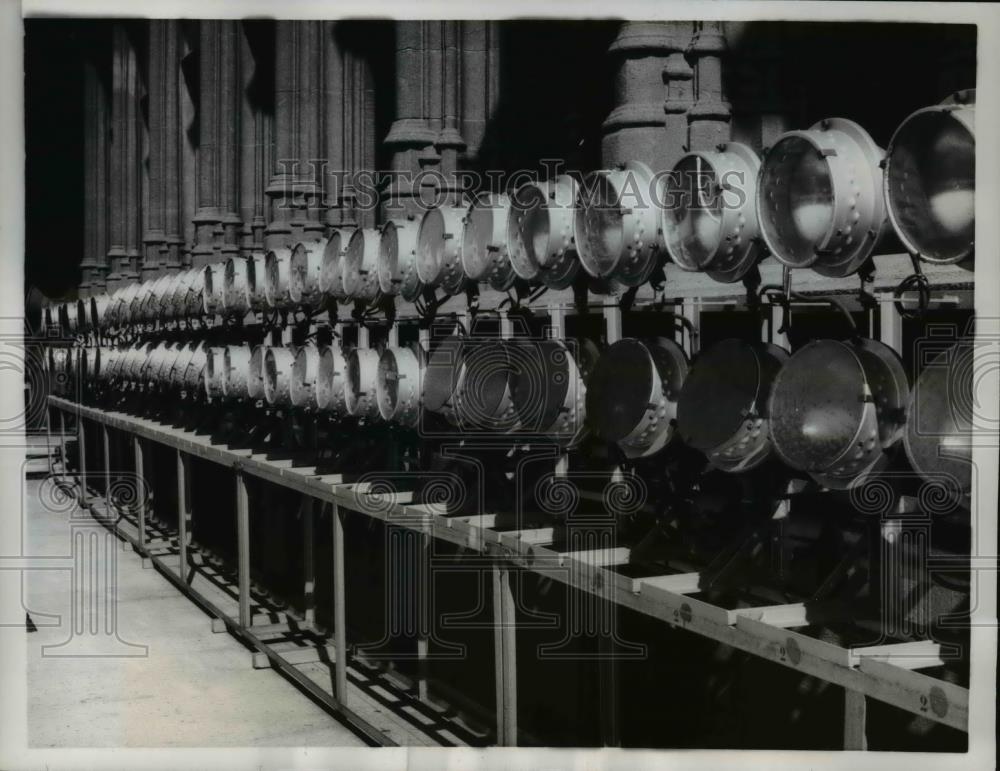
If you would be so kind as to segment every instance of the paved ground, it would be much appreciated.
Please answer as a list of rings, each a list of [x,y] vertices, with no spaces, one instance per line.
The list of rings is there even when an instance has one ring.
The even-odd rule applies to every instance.
[[[52,648],[43,655],[42,646],[59,644],[70,638],[71,571],[64,570],[31,570],[25,582],[25,599],[38,630],[28,634],[29,746],[37,747],[178,746],[358,746],[364,742],[272,670],[252,670],[249,651],[228,634],[212,634],[209,618],[152,568],[143,568],[137,554],[117,542],[111,558],[104,549],[103,528],[93,528],[94,568],[103,571],[117,562],[118,589],[117,614],[118,642],[103,635],[90,653],[127,653],[131,656],[52,656],[66,648]],[[70,553],[70,511],[53,511],[40,503],[38,481],[27,481],[25,544],[30,555],[66,555]],[[104,623],[109,617],[106,607],[95,603],[103,594],[86,587],[82,595],[92,612],[84,615]],[[45,626],[55,620],[43,614],[57,614],[58,626]],[[147,645],[147,651],[124,644]]]

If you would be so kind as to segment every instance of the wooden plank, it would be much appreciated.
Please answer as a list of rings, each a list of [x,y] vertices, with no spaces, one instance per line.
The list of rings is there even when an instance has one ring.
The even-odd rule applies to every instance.
[[[178,538],[178,545],[180,556],[180,567],[182,580],[187,581],[189,561],[188,554],[190,534],[191,499],[190,494],[189,457],[179,450],[176,450],[177,498]]]
[[[944,663],[941,654],[941,645],[932,641],[915,641],[911,642],[856,648],[850,650],[851,661],[855,665],[859,665],[863,659],[875,659],[886,662],[905,669],[919,669],[940,666]]]
[[[495,677],[497,736],[497,744],[501,746],[517,746],[518,741],[517,730],[518,711],[517,706],[516,629],[515,605],[510,582],[510,566],[500,560],[495,560],[492,568]]]
[[[628,564],[631,552],[630,547],[608,547],[589,550],[566,552],[559,553],[559,564],[564,565],[568,562],[576,562],[588,567],[602,567],[610,565],[617,565]]]
[[[957,685],[869,657],[863,657],[859,665],[860,672],[874,678],[876,689],[872,695],[876,698],[884,698],[889,688],[902,691],[912,703],[903,705],[897,700],[889,701],[908,710],[946,724],[963,731],[968,731],[968,706],[969,690]]]
[[[144,490],[146,484],[144,472],[144,459],[142,441],[138,436],[133,436],[133,445],[135,461],[136,484],[138,488],[136,492],[139,547],[141,552],[147,548],[147,521]]]
[[[783,663],[787,662],[790,666],[797,668],[802,659],[806,656],[821,660],[843,667],[851,667],[852,663],[849,651],[842,647],[789,630],[774,626],[742,616],[737,616],[735,623],[738,628],[753,634],[760,639],[774,645]]]
[[[693,572],[638,578],[633,578],[633,592],[640,593],[644,588],[653,588],[678,594],[692,594],[700,591],[699,586],[702,574]]]
[[[333,575],[333,607],[336,661],[340,662],[335,669],[335,697],[340,704],[348,707],[348,695],[346,674],[347,658],[346,623],[346,580],[343,514],[336,503],[332,503]]]
[[[789,628],[809,626],[843,617],[846,610],[842,604],[820,603],[813,604],[800,602],[787,604],[737,609],[735,613],[739,616],[753,619],[774,627],[783,628]]]
[[[549,545],[553,543],[554,535],[554,527],[538,528],[509,531],[502,531],[498,533],[500,541],[505,543],[510,542],[516,543],[519,541],[526,544]]]
[[[866,726],[866,699],[864,694],[845,688],[844,750],[851,751],[862,751],[867,750]]]
[[[314,516],[315,502],[313,498],[304,497],[300,499],[301,512],[302,558],[303,603],[305,623],[312,625],[315,621],[316,608],[315,599],[316,578],[315,569]]]
[[[476,515],[451,517],[447,519],[446,526],[451,527],[457,523],[461,523],[482,529],[486,529],[495,527],[497,514],[478,514]]]
[[[81,416],[77,420],[77,437],[79,465],[80,503],[84,506],[88,505],[89,499],[87,477],[88,471],[86,445],[86,433],[85,422]]]
[[[730,626],[736,622],[736,613],[703,601],[692,598],[668,589],[640,581],[638,594],[659,606],[661,616],[672,622],[686,627],[695,619],[718,625]]]
[[[335,662],[335,650],[333,646],[306,646],[288,650],[276,650],[271,647],[271,654],[279,657],[288,664],[295,666],[319,662],[330,663]],[[252,655],[252,665],[254,669],[265,669],[271,667],[271,659],[266,651],[254,651]]]
[[[243,471],[237,470],[235,474],[237,521],[237,551],[238,573],[239,609],[239,624],[245,628],[251,626],[250,603],[250,575],[249,518],[249,508],[248,495]]]

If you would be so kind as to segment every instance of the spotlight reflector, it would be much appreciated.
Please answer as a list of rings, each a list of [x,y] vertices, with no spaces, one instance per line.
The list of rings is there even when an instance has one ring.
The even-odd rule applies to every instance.
[[[659,203],[662,199],[656,188],[662,187],[661,182],[655,179],[652,170],[644,163],[633,161],[614,169],[598,170],[588,175],[581,186],[575,213],[575,244],[581,265],[594,278],[615,280],[627,286],[636,286],[645,283],[658,263],[664,247],[660,226]]]
[[[368,348],[355,348],[347,355],[346,376],[346,406],[348,414],[355,418],[372,420],[381,418],[376,391],[378,369],[380,357],[378,351]]]
[[[807,130],[789,132],[781,136],[764,156],[758,178],[757,203],[761,235],[774,257],[791,268],[810,267],[825,276],[843,277],[857,271],[872,253],[886,223],[886,210],[882,187],[882,162],[884,154],[862,127],[847,119],[831,118],[819,122]]]
[[[305,306],[312,309],[319,308],[321,301],[320,278],[325,248],[325,242],[313,240],[297,243],[291,252],[288,289],[290,301],[294,304]]]
[[[761,253],[757,212],[756,188],[760,162],[756,154],[745,145],[731,141],[722,145],[715,151],[689,153],[680,159],[668,177],[665,187],[662,219],[666,248],[672,261],[684,270],[705,272],[714,280],[726,283],[738,281],[756,264]]]
[[[508,244],[508,223],[511,212],[510,196],[503,194],[485,194],[478,197],[471,205],[465,217],[462,239],[461,259],[463,268],[467,276],[474,281],[486,283],[498,291],[505,291],[513,285],[516,275],[510,262]]]
[[[617,444],[628,457],[640,457],[654,454],[664,447],[673,436],[679,396],[688,371],[687,358],[680,346],[665,338],[637,339],[627,338],[618,341],[605,350],[598,360],[588,385],[586,399],[587,415],[599,436]]]
[[[526,183],[517,189],[512,198],[512,211],[508,223],[508,244],[510,260],[514,271],[523,279],[557,289],[564,289],[572,283],[579,269],[574,234],[576,205],[579,187],[574,179],[568,175],[560,175],[551,181]]]
[[[865,339],[848,342],[824,339],[810,342],[795,352],[781,368],[773,385],[768,407],[771,418],[771,433],[777,455],[788,465],[809,474],[824,486],[841,490],[884,465],[886,458],[884,451],[901,439],[903,431],[903,412],[909,393],[907,378],[899,357],[891,348],[879,342]]]
[[[335,228],[324,247],[319,283],[320,291],[334,300],[341,301],[349,299],[343,288],[343,256],[353,232],[354,228]]]
[[[321,349],[316,388],[316,400],[318,409],[337,417],[347,416],[346,399],[346,355],[339,342],[335,339],[331,345]]]
[[[356,229],[351,237],[342,261],[342,277],[344,292],[349,298],[366,302],[374,301],[379,294],[378,263],[380,232],[372,228]]]
[[[466,277],[461,260],[461,246],[465,208],[457,206],[444,205],[427,210],[419,224],[418,235],[416,268],[419,279],[426,285],[432,287],[440,286],[447,294],[455,294],[459,292]]]
[[[941,264],[959,262],[973,255],[975,231],[975,90],[956,93],[939,105],[918,110],[905,119],[893,135],[887,152],[884,183],[886,203],[893,228],[906,249],[928,262]]]
[[[263,374],[264,396],[268,404],[275,406],[285,406],[290,404],[291,373],[295,355],[295,349],[282,346],[269,346],[266,350],[263,361]]]
[[[379,286],[384,294],[391,295],[399,294],[406,302],[413,302],[420,294],[423,287],[417,272],[417,241],[419,225],[413,217],[388,220],[382,228],[379,244],[378,269]]]
[[[423,353],[419,346],[411,347],[387,347],[378,361],[376,392],[379,413],[384,420],[409,427],[415,427],[419,421],[419,411],[422,388],[423,362]]]
[[[288,308],[291,304],[291,299],[289,293],[291,250],[287,247],[279,247],[268,252],[265,258],[264,273],[264,292],[267,305],[271,308]]]
[[[677,431],[686,444],[704,453],[713,466],[727,472],[742,472],[758,466],[768,458],[772,449],[768,409],[770,392],[776,375],[788,355],[784,349],[763,343],[749,343],[736,339],[726,339],[699,353],[690,370],[682,388],[677,411]]]
[[[316,345],[310,343],[299,348],[295,355],[291,376],[290,397],[292,405],[301,408],[314,409],[318,408],[316,386],[319,373],[320,352]]]

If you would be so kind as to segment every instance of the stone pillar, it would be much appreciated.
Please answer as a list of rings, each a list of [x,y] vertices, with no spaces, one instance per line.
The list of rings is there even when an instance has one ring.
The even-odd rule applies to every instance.
[[[178,75],[180,59],[179,22],[172,20],[151,20],[149,24],[148,99],[149,131],[149,179],[148,204],[145,214],[143,276],[148,277],[166,269],[177,269],[180,264],[179,206],[180,202],[179,136],[181,129],[178,114]]]
[[[243,81],[241,73],[242,45],[243,34],[240,21],[219,22],[221,45],[219,63],[221,72],[219,95],[218,130],[219,196],[222,232],[222,238],[220,246],[222,260],[238,254],[243,228],[240,206],[240,121],[244,97]]]
[[[273,174],[267,191],[271,199],[271,220],[266,232],[267,248],[294,245],[297,241],[322,237],[325,227],[321,219],[323,207],[322,180],[323,160],[320,154],[321,120],[325,46],[333,44],[324,38],[324,21],[277,21],[276,26],[274,152]]]
[[[624,22],[609,51],[615,66],[614,87],[615,106],[603,124],[602,165],[609,167],[632,160],[643,161],[655,171],[669,170],[685,151],[687,132],[686,115],[692,104],[691,85],[693,74],[684,54],[691,41],[692,27],[691,22]]]
[[[108,162],[109,116],[108,91],[103,72],[98,60],[99,53],[84,58],[84,254],[81,263],[81,275],[80,296],[85,297],[105,291],[108,271],[107,255],[108,251]]]
[[[268,199],[265,193],[271,172],[271,138],[273,111],[273,63],[269,57],[274,45],[274,23],[266,20],[243,21],[240,45],[241,55],[240,71],[242,76],[240,134],[240,214],[243,225],[241,249],[245,256],[264,249],[264,233],[268,220]]]
[[[178,111],[181,125],[179,166],[180,170],[180,217],[179,230],[181,237],[181,251],[180,256],[182,267],[187,268],[191,267],[197,239],[195,216],[198,204],[198,164],[197,129],[198,105],[194,102],[199,89],[198,44],[200,34],[198,21],[181,22],[182,46]]]
[[[722,73],[722,59],[727,47],[721,21],[700,22],[691,47],[691,54],[695,61],[695,86],[696,102],[688,113],[689,129],[689,148],[696,151],[714,149],[718,144],[728,141],[731,135],[731,107],[724,97]]]
[[[695,27],[693,22],[671,23],[673,40],[663,73],[667,93],[664,105],[665,122],[671,150],[666,158],[668,168],[672,168],[682,154],[689,150],[688,135],[688,113],[692,108],[695,100],[694,71],[688,60],[686,53],[691,43]]]
[[[384,208],[387,216],[397,217],[421,211],[420,201],[436,197],[439,203],[453,202],[462,194],[455,173],[468,147],[462,123],[466,115],[479,122],[477,139],[481,140],[486,118],[479,110],[475,97],[465,98],[469,89],[482,88],[493,77],[487,65],[489,54],[483,22],[431,21],[401,21],[396,24],[396,118],[384,142],[392,157],[391,167],[396,176],[388,188]],[[441,174],[418,177],[421,171],[437,171]],[[474,77],[466,81],[467,73]]]
[[[135,50],[123,24],[115,23],[113,31],[111,107],[111,127],[109,185],[109,249],[107,255],[110,272],[107,281],[109,288],[114,288],[124,282],[138,279],[138,267],[140,244],[140,205],[141,190],[139,152],[139,81]]]
[[[385,208],[387,217],[397,217],[419,212],[420,192],[416,176],[425,165],[436,165],[437,159],[434,144],[437,137],[430,120],[432,86],[430,72],[434,63],[428,52],[428,27],[442,24],[438,21],[400,21],[395,24],[396,46],[395,119],[383,143],[391,154],[390,168],[394,175],[386,192]]]
[[[163,95],[162,106],[164,127],[162,132],[163,196],[162,202],[164,239],[160,251],[160,261],[161,269],[168,272],[177,272],[182,265],[184,242],[182,213],[183,209],[183,180],[182,157],[185,139],[182,117],[182,102],[186,89],[181,73],[181,64],[184,46],[179,22],[175,19],[152,23],[163,25]]]
[[[495,115],[499,101],[500,87],[500,36],[497,22],[493,21],[459,21],[461,34],[461,135],[465,143],[465,152],[461,159],[463,166],[486,168],[496,159],[482,157],[484,141],[488,122]]]
[[[359,180],[357,174],[371,174],[375,169],[375,119],[374,78],[368,55],[372,49],[364,44],[371,31],[370,22],[351,21],[347,22],[328,22],[324,31],[325,51],[324,95],[325,155],[327,170],[324,187],[327,197],[326,222],[330,227],[349,226],[373,227],[376,219],[372,201],[359,199],[358,182],[364,185],[366,198],[374,190],[373,179]]]
[[[759,153],[790,128],[786,112],[782,31],[782,24],[769,22],[727,22],[724,29],[730,49],[740,58],[733,62],[730,72],[735,81],[733,91],[740,96],[733,104],[732,139],[746,144]]]
[[[237,21],[203,20],[199,23],[199,138],[197,156],[197,209],[194,216],[196,231],[196,244],[192,253],[195,268],[225,258],[238,251],[238,242],[242,228],[239,212],[238,159],[239,113],[237,96],[240,84]]]

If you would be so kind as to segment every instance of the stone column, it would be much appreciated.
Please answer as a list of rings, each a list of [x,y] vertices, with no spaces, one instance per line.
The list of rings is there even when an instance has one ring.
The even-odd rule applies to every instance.
[[[143,276],[147,277],[166,269],[176,269],[180,264],[179,206],[180,202],[179,136],[181,129],[178,114],[178,74],[180,61],[179,22],[172,20],[151,20],[149,24],[148,98],[149,132],[149,180],[148,205],[145,214]]]
[[[375,172],[375,116],[374,77],[369,57],[374,51],[368,43],[373,31],[371,22],[351,21],[346,22],[330,22],[324,31],[325,49],[324,99],[325,155],[327,170],[325,189],[327,196],[326,222],[330,227],[349,226],[373,227],[376,219],[372,201],[360,200],[356,182],[362,182],[366,199],[374,190],[373,179],[358,180],[355,175]]]
[[[243,32],[239,21],[219,22],[221,45],[219,62],[220,72],[218,135],[219,193],[222,233],[220,248],[222,260],[238,254],[243,227],[240,209],[240,127],[244,93],[241,69]]]
[[[454,202],[463,193],[455,173],[467,150],[464,121],[467,114],[476,125],[477,141],[481,141],[486,119],[475,96],[465,97],[470,89],[483,88],[494,76],[488,68],[489,52],[483,22],[427,21],[403,21],[396,24],[396,118],[384,142],[392,157],[391,168],[397,175],[388,189],[384,206],[387,217],[420,212],[420,199],[428,200],[436,196],[440,203]],[[437,171],[441,174],[418,177],[421,171]]]
[[[164,239],[160,251],[160,269],[170,272],[175,272],[181,268],[184,248],[183,221],[183,180],[182,157],[185,139],[182,118],[182,102],[186,89],[181,73],[181,64],[184,46],[179,22],[174,20],[153,23],[163,25],[163,99],[162,104],[164,128],[162,132],[163,194],[162,202]]]
[[[442,24],[436,21],[400,21],[395,24],[396,46],[395,119],[383,143],[391,155],[390,168],[394,175],[386,194],[385,208],[387,216],[396,217],[419,212],[420,190],[413,184],[426,159],[429,165],[437,162],[434,146],[437,135],[430,123],[431,91],[429,68],[432,63],[428,54],[428,27]]]
[[[195,219],[198,203],[198,167],[197,128],[198,106],[195,102],[199,89],[198,47],[200,34],[198,21],[181,22],[182,45],[178,112],[181,125],[179,158],[180,178],[180,217],[179,230],[181,237],[181,263],[183,268],[190,268],[193,262],[197,238]]]
[[[663,73],[667,93],[664,105],[665,122],[671,150],[665,158],[668,168],[672,168],[682,154],[689,150],[688,135],[688,113],[692,108],[695,100],[694,71],[688,60],[686,53],[694,33],[695,23],[691,22],[672,23],[673,40]]]
[[[686,115],[692,104],[691,82],[693,74],[684,54],[691,41],[692,27],[691,22],[625,22],[609,50],[615,67],[614,88],[615,107],[603,124],[602,165],[609,167],[632,160],[643,161],[655,171],[669,170],[685,151],[687,135]]]
[[[135,50],[123,24],[117,22],[113,28],[110,160],[109,183],[109,249],[107,255],[110,271],[107,282],[109,288],[114,288],[124,282],[138,279],[140,219],[139,205],[141,194],[139,151],[139,81]]]
[[[268,220],[268,199],[265,193],[270,176],[271,167],[271,136],[273,112],[273,63],[268,57],[274,46],[274,22],[262,20],[243,21],[240,46],[242,87],[240,131],[240,214],[243,224],[241,251],[246,255],[264,250],[264,233]]]
[[[461,159],[462,166],[487,168],[494,158],[482,158],[484,140],[488,122],[495,115],[499,101],[500,87],[500,52],[498,23],[493,21],[459,21],[461,34],[461,137],[465,143],[465,151]]]
[[[97,53],[84,58],[84,254],[81,263],[81,275],[80,296],[85,297],[105,290],[108,271],[107,257],[108,249],[108,141],[109,137],[108,120],[109,116],[108,91]]]
[[[325,227],[321,217],[323,207],[322,178],[323,159],[320,155],[324,48],[331,43],[323,38],[324,21],[277,21],[276,26],[274,156],[273,174],[267,192],[271,199],[271,220],[266,232],[267,248],[294,245],[297,241],[322,237]]]
[[[727,48],[722,22],[698,22],[699,28],[692,42],[691,54],[695,61],[696,74],[695,85],[696,102],[688,113],[689,129],[689,146],[691,150],[711,150],[721,143],[728,141],[731,135],[731,105],[725,100],[722,76],[722,60]]]
[[[771,146],[779,136],[789,130],[789,121],[786,113],[782,35],[782,24],[769,22],[727,22],[724,29],[729,46],[739,60],[733,62],[730,72],[734,80],[733,92],[740,97],[733,102],[732,139],[746,144],[760,153],[762,149]]]
[[[198,179],[197,194],[197,209],[194,216],[196,242],[192,255],[195,268],[224,258],[238,251],[238,241],[242,225],[239,215],[238,154],[239,109],[236,102],[239,85],[239,53],[236,21],[203,20],[199,24],[199,138],[197,156]]]

